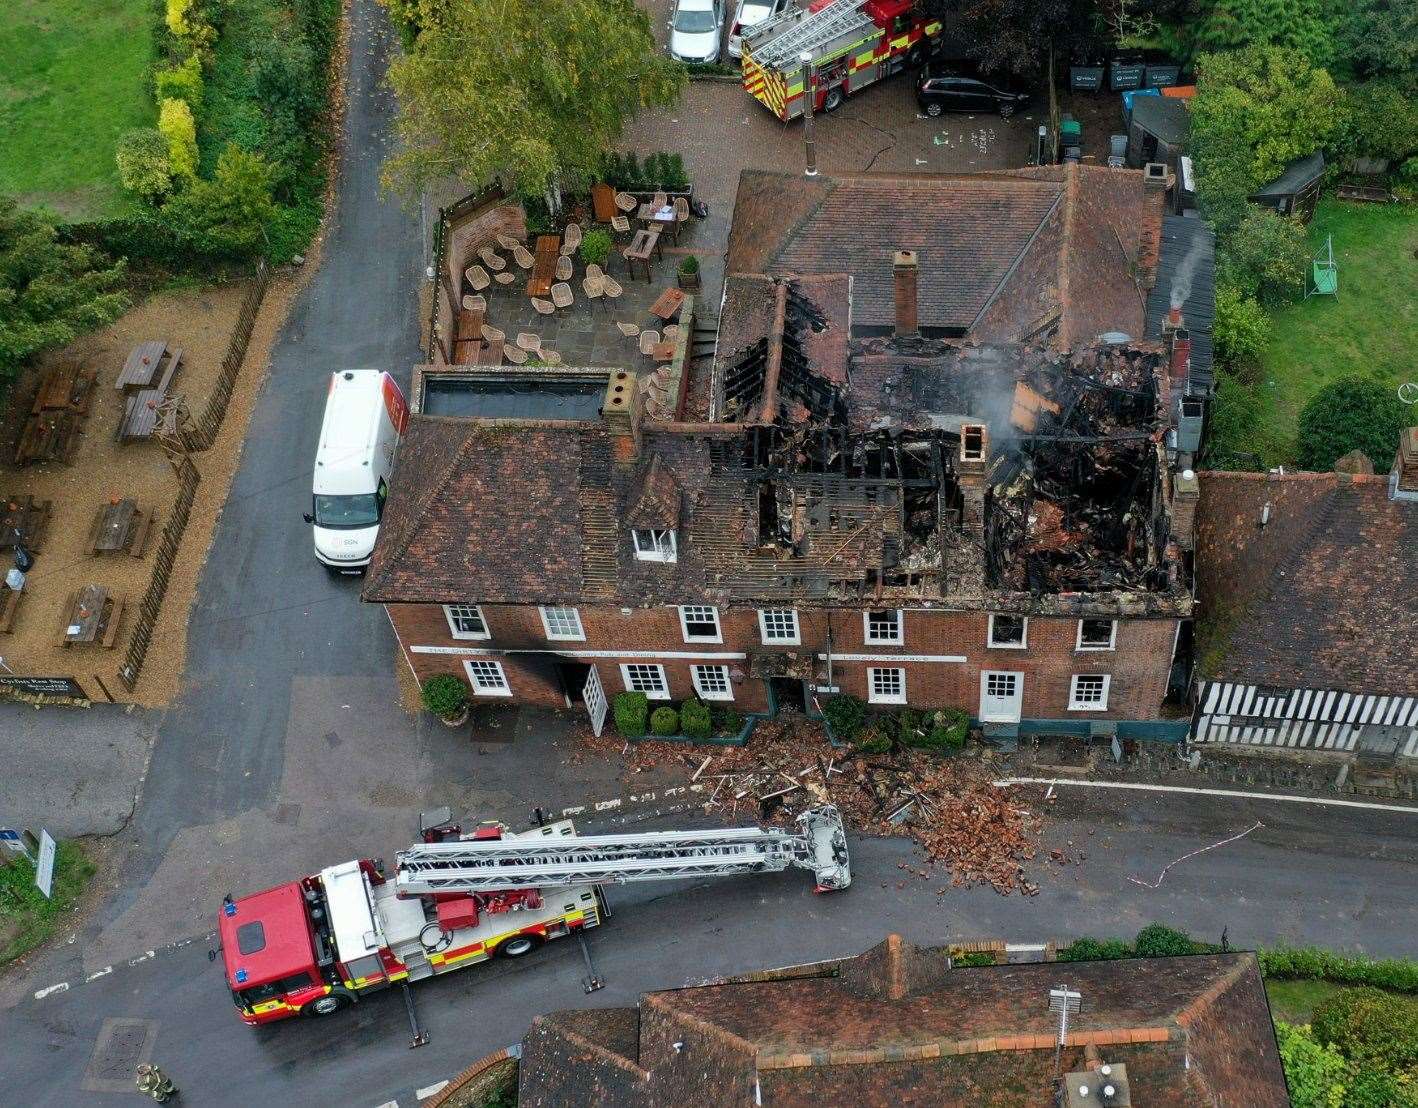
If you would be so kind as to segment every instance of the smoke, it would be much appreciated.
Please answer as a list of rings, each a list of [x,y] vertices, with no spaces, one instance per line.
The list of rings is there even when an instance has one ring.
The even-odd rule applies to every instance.
[[[1180,309],[1190,296],[1195,271],[1204,253],[1204,236],[1196,235],[1186,255],[1179,266],[1172,284],[1170,303],[1171,309]]]

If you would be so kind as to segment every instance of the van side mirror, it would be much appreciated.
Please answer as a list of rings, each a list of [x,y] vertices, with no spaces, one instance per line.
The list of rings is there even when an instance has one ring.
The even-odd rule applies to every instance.
[[[313,514],[309,513],[303,513],[302,517],[305,523],[314,525],[314,518]]]

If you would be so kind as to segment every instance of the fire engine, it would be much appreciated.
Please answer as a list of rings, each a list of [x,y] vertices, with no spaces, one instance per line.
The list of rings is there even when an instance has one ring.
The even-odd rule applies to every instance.
[[[794,8],[744,35],[742,54],[742,79],[745,89],[784,122],[804,114],[804,90],[810,70],[815,88],[814,111],[833,111],[848,95],[909,66],[920,66],[943,28],[940,20],[924,18],[914,10],[914,0],[830,0],[807,9]],[[802,61],[804,52],[812,58],[808,65]]]
[[[813,872],[819,893],[846,888],[851,880],[845,834],[839,812],[830,806],[801,813],[798,833],[776,827],[580,836],[569,819],[513,834],[502,824],[485,824],[465,835],[446,808],[425,814],[420,823],[422,842],[397,854],[394,878],[386,876],[382,863],[365,859],[326,868],[314,875],[238,899],[224,898],[218,929],[226,978],[242,1022],[253,1025],[297,1016],[330,1016],[371,992],[460,969],[493,957],[524,957],[546,941],[600,925],[608,914],[601,887],[607,884],[775,872],[796,866]]]

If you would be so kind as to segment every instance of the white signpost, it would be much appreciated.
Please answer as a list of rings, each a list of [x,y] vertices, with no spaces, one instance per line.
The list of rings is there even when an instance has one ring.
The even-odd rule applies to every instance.
[[[47,899],[52,897],[53,872],[55,863],[56,843],[47,831],[41,830],[35,881],[37,886]]]

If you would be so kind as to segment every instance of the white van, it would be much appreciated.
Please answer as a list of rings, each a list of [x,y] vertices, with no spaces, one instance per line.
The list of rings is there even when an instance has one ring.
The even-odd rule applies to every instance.
[[[389,373],[372,369],[343,371],[332,374],[314,469],[312,511],[303,518],[312,525],[316,558],[332,573],[358,574],[368,565],[374,547],[399,439],[407,425],[408,407],[400,388]]]

